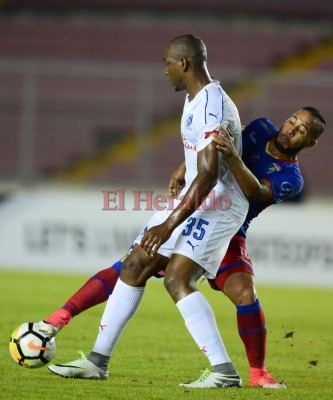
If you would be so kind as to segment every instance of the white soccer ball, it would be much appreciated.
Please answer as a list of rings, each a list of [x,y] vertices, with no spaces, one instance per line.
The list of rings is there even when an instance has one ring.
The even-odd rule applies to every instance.
[[[55,356],[56,346],[55,338],[50,338],[37,330],[37,323],[30,322],[28,323],[23,323],[14,330],[10,338],[9,348],[11,356],[12,356],[15,362],[24,367],[29,368],[40,368],[47,364]]]

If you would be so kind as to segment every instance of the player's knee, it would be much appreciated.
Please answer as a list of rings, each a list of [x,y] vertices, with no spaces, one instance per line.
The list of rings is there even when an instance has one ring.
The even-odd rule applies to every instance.
[[[187,288],[186,280],[178,273],[180,272],[171,268],[167,268],[164,279],[164,285],[169,294],[175,303],[179,301],[183,296],[184,298],[184,293],[187,293],[186,286]]]
[[[132,255],[132,256],[125,259],[122,266],[121,273],[121,280],[129,285],[134,286],[142,286],[146,283],[146,279],[143,275],[143,273],[144,267],[140,259],[134,255]]]
[[[252,304],[256,299],[256,294],[254,277],[250,274],[239,272],[230,275],[225,281],[224,290],[225,295],[236,305],[243,305]]]
[[[224,290],[224,292],[232,302],[236,305],[243,305],[252,304],[256,299],[256,293],[255,286],[252,284],[248,282],[238,282],[238,283],[231,286],[226,284]]]
[[[237,295],[236,304],[239,305],[243,305],[252,304],[256,299],[256,294],[255,287],[252,285],[246,285],[248,286],[244,286],[241,290],[238,291]]]
[[[173,293],[178,291],[180,286],[180,282],[174,274],[171,274],[166,272],[164,278],[164,285],[169,294],[173,297]]]
[[[189,277],[185,274],[176,269],[175,271],[167,269],[164,279],[164,285],[169,294],[175,303],[176,303],[183,298],[195,291],[196,289],[194,280],[189,279]]]

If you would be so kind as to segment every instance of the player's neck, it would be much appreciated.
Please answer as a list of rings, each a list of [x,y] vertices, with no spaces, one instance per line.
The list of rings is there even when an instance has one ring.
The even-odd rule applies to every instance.
[[[280,160],[287,161],[293,161],[297,160],[297,154],[291,154],[281,151],[278,147],[275,138],[271,138],[271,141],[270,139],[268,145],[266,148],[269,154],[275,158]]]
[[[189,101],[193,100],[196,95],[207,85],[213,81],[208,72],[209,71],[204,71],[206,72],[199,75],[198,77],[198,75],[191,77],[193,78],[189,80],[187,87],[187,92],[189,96]]]

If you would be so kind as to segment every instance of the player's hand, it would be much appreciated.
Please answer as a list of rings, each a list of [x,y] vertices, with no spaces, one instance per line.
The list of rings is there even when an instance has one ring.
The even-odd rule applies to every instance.
[[[168,240],[171,235],[172,231],[165,223],[161,224],[153,227],[146,231],[140,242],[140,247],[146,252],[148,256],[153,257],[156,253],[161,245]]]
[[[183,162],[172,174],[169,181],[168,192],[169,192],[169,196],[178,196],[185,185],[185,171],[186,173],[185,165]]]
[[[219,134],[215,133],[212,134],[213,140],[218,145],[215,147],[227,157],[237,157],[238,153],[235,147],[234,146],[234,139],[232,134],[229,128],[225,128],[221,126],[219,128]]]

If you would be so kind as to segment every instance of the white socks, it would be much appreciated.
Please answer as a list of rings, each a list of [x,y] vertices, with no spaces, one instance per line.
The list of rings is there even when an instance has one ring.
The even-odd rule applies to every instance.
[[[133,287],[126,284],[119,279],[118,279],[117,283],[112,294],[109,298],[102,317],[98,334],[92,351],[106,356],[110,356],[127,323],[136,311],[141,301],[145,287]]]
[[[231,362],[219,333],[216,323],[214,314],[209,304],[203,295],[197,291],[185,297],[176,304],[185,321],[186,326],[195,341],[201,350],[208,358],[212,366]],[[98,334],[92,351],[109,357],[128,322],[136,311],[142,299],[145,287],[133,287],[126,284],[119,279],[112,294],[109,298],[102,317]]]
[[[186,326],[195,341],[201,350],[208,358],[212,366],[230,362],[230,359],[227,353],[223,342],[217,327],[214,314],[208,302],[205,298],[199,291],[196,291],[179,300],[176,304],[185,321]]]

